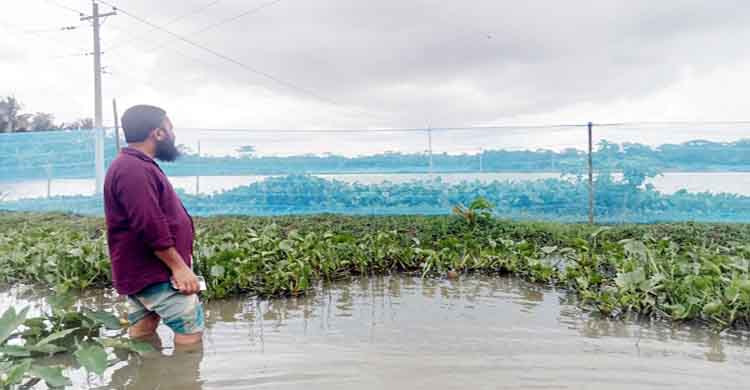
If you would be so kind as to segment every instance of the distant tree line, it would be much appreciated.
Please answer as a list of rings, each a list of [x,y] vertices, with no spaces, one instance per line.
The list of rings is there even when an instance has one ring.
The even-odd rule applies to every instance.
[[[7,96],[0,99],[0,133],[26,132],[33,131],[42,131],[69,130],[82,128],[89,129],[93,127],[93,120],[90,118],[79,119],[71,122],[62,123],[64,122],[57,123],[53,114],[41,112],[31,113],[22,112],[24,105],[13,96]]]

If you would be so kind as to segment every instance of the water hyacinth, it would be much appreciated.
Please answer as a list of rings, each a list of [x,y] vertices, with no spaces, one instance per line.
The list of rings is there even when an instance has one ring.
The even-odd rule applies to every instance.
[[[453,216],[401,216],[361,217],[324,215],[292,217],[214,217],[197,219],[196,271],[205,277],[209,287],[204,297],[214,300],[239,294],[272,296],[305,294],[315,282],[360,275],[405,272],[431,277],[459,276],[466,273],[511,274],[532,281],[566,287],[578,295],[583,306],[608,315],[636,313],[680,320],[701,320],[723,327],[747,323],[750,316],[750,247],[745,244],[750,236],[749,225],[695,224],[623,225],[601,228],[578,224],[511,222],[492,218],[485,202],[475,202],[467,207],[457,207]],[[58,286],[68,289],[110,286],[109,264],[102,219],[61,215],[0,213],[0,280]]]

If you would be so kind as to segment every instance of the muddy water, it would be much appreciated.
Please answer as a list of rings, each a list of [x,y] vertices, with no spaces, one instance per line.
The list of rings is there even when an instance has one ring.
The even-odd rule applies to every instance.
[[[464,278],[458,281],[424,280],[412,277],[387,277],[348,281],[320,287],[315,294],[299,298],[266,300],[238,299],[210,303],[207,307],[207,330],[202,348],[191,350],[173,349],[170,330],[160,327],[162,351],[143,358],[131,358],[110,368],[103,379],[87,378],[79,371],[71,372],[76,388],[127,389],[579,389],[746,388],[750,369],[750,334],[730,331],[717,336],[704,327],[637,321],[602,320],[582,313],[565,293],[508,278]],[[100,295],[88,298],[90,303],[107,304],[114,298]],[[22,299],[14,298],[16,306],[24,303]]]

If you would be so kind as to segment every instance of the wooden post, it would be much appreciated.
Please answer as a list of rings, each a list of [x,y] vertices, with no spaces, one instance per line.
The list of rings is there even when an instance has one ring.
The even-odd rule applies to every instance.
[[[594,198],[593,175],[593,170],[592,151],[593,147],[592,136],[592,129],[593,125],[591,121],[588,124],[588,169],[589,191],[589,224],[594,224]]]

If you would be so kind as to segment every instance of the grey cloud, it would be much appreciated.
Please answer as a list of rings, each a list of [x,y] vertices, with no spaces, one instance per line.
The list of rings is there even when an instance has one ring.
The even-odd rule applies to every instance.
[[[387,117],[382,126],[421,126],[428,120],[445,126],[478,123],[515,115],[541,113],[577,103],[644,96],[676,81],[685,65],[700,73],[746,58],[750,4],[745,1],[430,1],[368,0],[346,1],[296,1],[288,0],[218,29],[189,38],[263,71],[335,101],[382,113]],[[186,80],[236,87],[258,83],[286,95],[298,93],[180,42],[173,42],[168,49],[159,52],[159,72],[148,77],[162,80],[166,88],[184,90]],[[262,2],[226,2],[220,3],[204,14],[173,27],[181,32],[195,30],[206,24],[244,11]],[[167,20],[175,11],[168,2],[132,1],[128,9],[152,20]],[[202,59],[205,63],[191,61],[173,52],[172,48]],[[199,6],[203,2],[191,1],[180,12]],[[139,45],[144,48],[153,45],[154,39]]]

